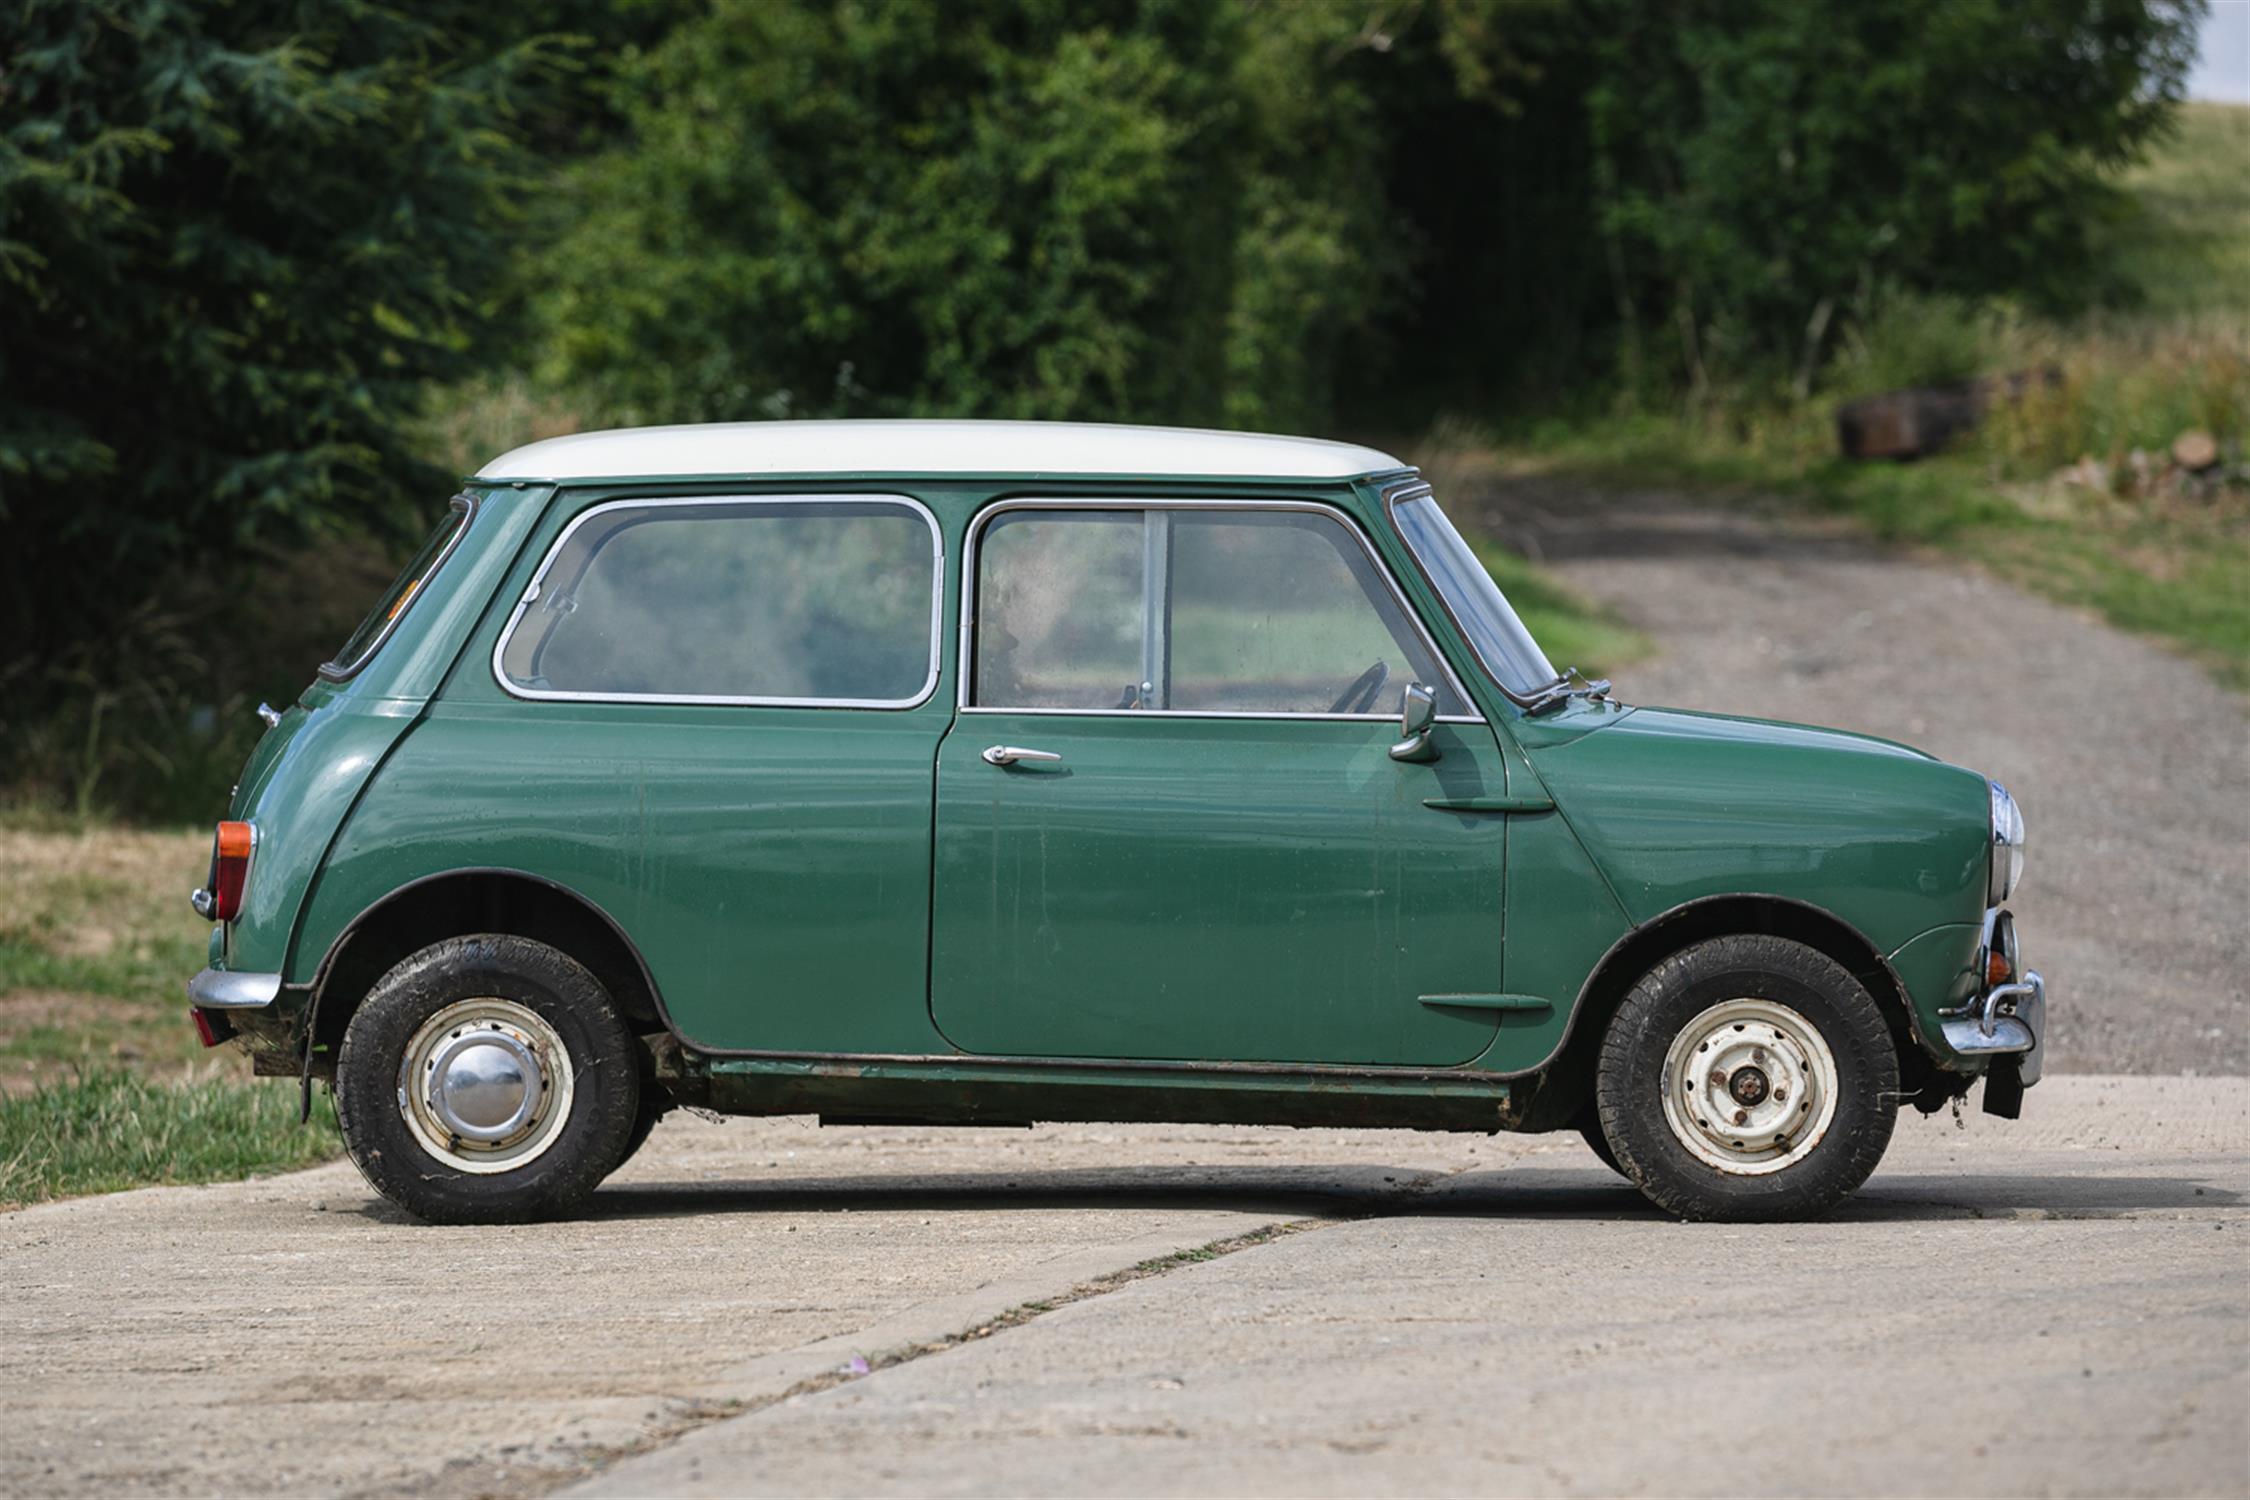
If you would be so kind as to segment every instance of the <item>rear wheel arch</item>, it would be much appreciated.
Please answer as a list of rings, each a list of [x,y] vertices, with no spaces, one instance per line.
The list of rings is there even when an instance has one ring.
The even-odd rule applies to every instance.
[[[1865,987],[1881,1011],[1898,1053],[1903,1093],[1911,1099],[1939,1081],[1916,1038],[1911,1003],[1899,979],[1875,945],[1854,926],[1821,907],[1787,898],[1753,894],[1707,897],[1675,907],[1632,929],[1609,949],[1582,986],[1564,1042],[1542,1071],[1536,1095],[1527,1103],[1525,1129],[1570,1127],[1591,1102],[1594,1065],[1610,1020],[1631,988],[1658,964],[1697,943],[1735,935],[1769,936],[1797,942],[1837,962]]]
[[[510,934],[548,945],[584,966],[603,986],[630,1028],[640,1031],[669,1030],[658,989],[638,949],[623,929],[601,906],[566,885],[518,870],[480,867],[448,871],[420,878],[385,895],[349,923],[325,952],[312,983],[316,1073],[327,1073],[351,1017],[376,983],[403,959],[445,939],[484,933]]]

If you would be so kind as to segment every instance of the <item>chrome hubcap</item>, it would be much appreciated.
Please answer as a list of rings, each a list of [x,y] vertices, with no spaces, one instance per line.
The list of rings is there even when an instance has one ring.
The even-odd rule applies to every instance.
[[[520,1168],[552,1146],[569,1114],[574,1079],[567,1050],[549,1023],[527,1007],[490,996],[449,1004],[423,1023],[409,1042],[399,1070],[398,1101],[403,1118],[422,1147],[449,1167],[474,1174]]]
[[[538,1103],[543,1084],[540,1070],[529,1046],[518,1037],[494,1028],[447,1037],[430,1062],[430,1100],[435,1113],[451,1133],[466,1140],[488,1144],[508,1139],[526,1123]]]
[[[1683,1028],[1667,1051],[1662,1081],[1664,1114],[1676,1139],[1699,1160],[1731,1175],[1758,1175],[1780,1170],[1805,1157],[1817,1146],[1832,1121],[1839,1091],[1836,1061],[1818,1029],[1798,1011],[1774,1001],[1746,997],[1721,1002],[1698,1015]]]

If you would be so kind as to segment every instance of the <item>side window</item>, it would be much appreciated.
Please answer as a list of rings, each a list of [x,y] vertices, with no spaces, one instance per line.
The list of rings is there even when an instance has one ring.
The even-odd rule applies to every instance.
[[[498,660],[504,685],[524,696],[821,703],[855,706],[905,706],[924,698],[935,675],[938,539],[926,512],[902,500],[728,500],[619,503],[590,510],[563,533],[504,638]]]
[[[331,680],[344,680],[358,671],[376,652],[418,596],[424,584],[446,560],[468,525],[476,503],[472,494],[464,493],[451,500],[448,514],[429,535],[413,559],[382,596],[335,657],[317,669],[320,675]]]
[[[1002,512],[985,529],[980,541],[975,639],[976,703],[994,706],[1099,709],[1140,706],[1147,618],[1143,582],[1144,523],[1141,512],[1047,511]]]
[[[986,707],[1394,717],[1404,684],[1416,680],[1437,688],[1441,714],[1464,712],[1458,693],[1362,544],[1336,517],[1310,510],[1023,510],[1004,511],[984,526],[978,549],[972,704]]]

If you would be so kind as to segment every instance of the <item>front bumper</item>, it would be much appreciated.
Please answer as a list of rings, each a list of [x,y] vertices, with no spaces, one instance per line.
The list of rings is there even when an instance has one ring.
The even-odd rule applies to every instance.
[[[2044,976],[2022,965],[2012,913],[1997,907],[1988,910],[1974,963],[1977,992],[1962,1006],[1940,1012],[1944,1043],[1959,1055],[1986,1061],[1984,1110],[2011,1119],[2019,1114],[2023,1090],[2041,1080],[2047,1024]],[[1989,977],[1996,968],[2004,977],[1997,984]]]
[[[261,1009],[272,1004],[279,995],[283,984],[282,975],[275,973],[239,972],[205,968],[187,982],[187,993],[194,1005],[205,1010],[242,1010]]]
[[[2026,970],[2019,980],[1993,987],[1954,1018],[1943,1022],[1945,1043],[1965,1056],[2013,1055],[2021,1083],[2026,1087],[2039,1081],[2042,1069],[2046,1003],[2043,977],[2037,970]]]

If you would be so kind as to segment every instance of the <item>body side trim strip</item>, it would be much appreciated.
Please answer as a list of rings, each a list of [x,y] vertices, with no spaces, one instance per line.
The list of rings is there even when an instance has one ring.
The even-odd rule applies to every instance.
[[[1555,804],[1552,798],[1543,794],[1441,797],[1423,799],[1422,806],[1435,810],[1463,813],[1531,814],[1555,811]]]
[[[1540,1012],[1553,1010],[1553,1003],[1544,997],[1520,994],[1490,993],[1442,993],[1419,996],[1419,1003],[1426,1007],[1498,1012]]]

